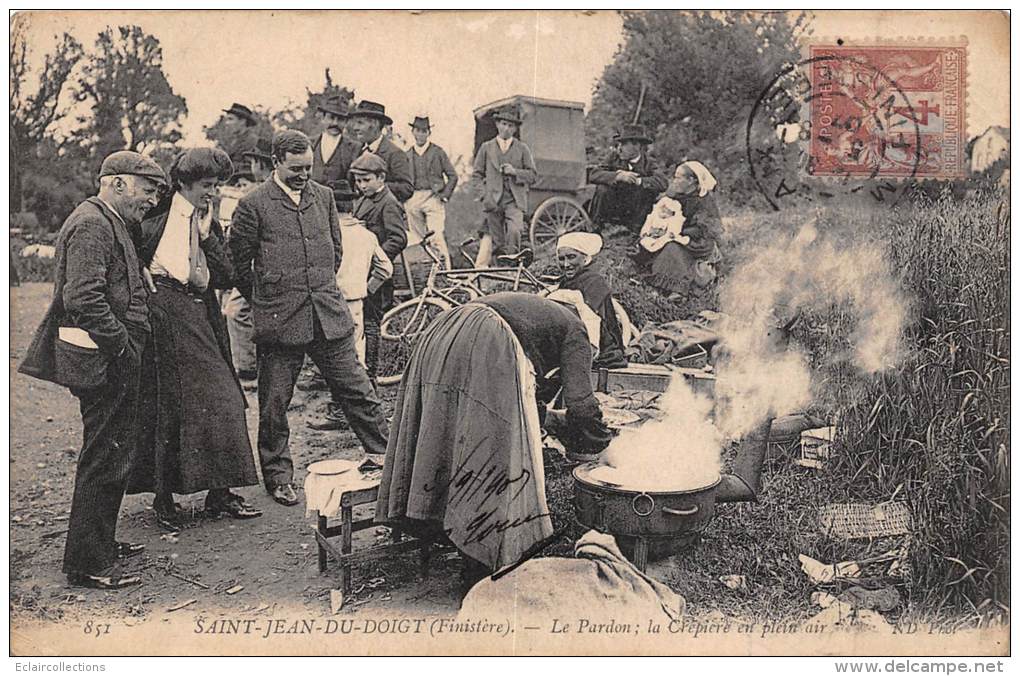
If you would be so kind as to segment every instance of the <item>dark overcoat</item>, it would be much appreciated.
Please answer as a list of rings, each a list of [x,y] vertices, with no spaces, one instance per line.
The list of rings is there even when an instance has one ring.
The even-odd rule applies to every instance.
[[[342,255],[338,214],[331,190],[313,181],[302,191],[300,202],[297,206],[272,177],[241,198],[233,215],[228,245],[235,274],[235,285],[252,306],[254,322],[254,339],[257,344],[304,345],[312,343],[314,334],[314,318],[318,319],[326,340],[337,340],[353,333],[354,324],[348,307],[337,286],[335,277]]]
[[[385,161],[387,166],[386,185],[401,204],[410,198],[414,191],[410,165],[406,153],[384,136],[381,140],[375,154]],[[340,148],[353,155],[347,162],[347,167],[366,150],[367,146],[355,143],[345,148]],[[349,180],[352,186],[355,185],[354,175],[349,173]]]
[[[342,135],[339,143],[328,162],[323,162],[321,150],[322,140],[322,133],[312,141],[313,157],[312,180],[327,186],[331,186],[339,180],[346,179],[357,146],[351,142],[347,134]]]
[[[658,196],[668,188],[668,182],[655,160],[647,152],[643,152],[635,164],[625,159],[615,150],[608,154],[600,164],[589,168],[588,173],[588,181],[598,186],[589,211],[595,223],[615,222],[633,228],[640,228]],[[641,185],[614,182],[618,171],[632,171],[641,177]]]
[[[102,384],[108,362],[123,351],[129,340],[129,334],[144,335],[149,329],[145,290],[134,245],[123,221],[95,196],[81,203],[68,217],[61,228],[56,245],[55,288],[51,304],[28,349],[26,357],[18,369],[21,373],[67,386],[85,386]],[[100,349],[92,350],[70,346],[57,338],[59,327],[77,327],[86,331]],[[84,254],[68,260],[67,251],[72,242]]]

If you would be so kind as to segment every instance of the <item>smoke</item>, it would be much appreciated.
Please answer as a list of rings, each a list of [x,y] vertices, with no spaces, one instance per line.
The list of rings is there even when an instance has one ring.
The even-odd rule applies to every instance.
[[[675,373],[667,390],[660,400],[661,419],[649,421],[636,428],[626,428],[613,440],[602,458],[603,463],[613,468],[610,481],[642,490],[679,490],[699,488],[715,483],[720,473],[720,453],[723,441],[722,435],[711,421],[713,403],[710,398],[696,394],[682,375]]]
[[[722,348],[717,355],[716,412],[718,428],[729,438],[740,437],[769,415],[779,416],[802,410],[811,400],[811,370],[808,356],[789,345],[789,327],[785,325],[809,311],[824,312],[836,305],[849,309],[856,324],[849,338],[850,353],[836,356],[867,374],[895,366],[902,357],[901,336],[908,312],[881,249],[864,244],[842,247],[820,239],[813,220],[802,227],[795,237],[778,240],[757,249],[753,257],[733,272],[720,292],[722,319],[719,326]]]

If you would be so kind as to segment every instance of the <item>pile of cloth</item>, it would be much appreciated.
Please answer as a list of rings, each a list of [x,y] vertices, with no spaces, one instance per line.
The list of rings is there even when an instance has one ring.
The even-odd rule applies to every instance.
[[[640,571],[623,556],[613,536],[590,530],[575,543],[575,558],[553,557],[531,559],[498,579],[485,578],[473,587],[464,599],[458,618],[466,620],[490,617],[508,617],[514,626],[547,626],[556,618],[585,618],[591,623],[637,617],[658,619],[662,621],[680,620],[686,605],[685,599],[657,580]]]
[[[644,325],[638,334],[636,339],[631,341],[628,351],[628,361],[649,364],[679,364],[699,367],[704,365],[712,348],[721,339],[714,327],[721,315],[714,312],[704,311],[694,319],[677,320],[659,324],[650,322]]]

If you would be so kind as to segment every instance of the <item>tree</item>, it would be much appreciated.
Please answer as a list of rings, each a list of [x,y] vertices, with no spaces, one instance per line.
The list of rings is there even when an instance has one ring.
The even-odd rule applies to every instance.
[[[313,138],[321,132],[321,124],[318,114],[318,106],[329,97],[338,95],[344,98],[349,104],[353,101],[355,94],[354,90],[334,83],[329,68],[325,68],[323,89],[315,92],[306,88],[307,99],[304,106],[292,106],[275,114],[273,118],[275,125],[279,127],[299,130]]]
[[[49,165],[52,157],[67,149],[67,141],[54,142],[49,131],[66,117],[67,111],[61,104],[67,90],[66,86],[69,76],[83,57],[82,44],[66,33],[53,52],[46,55],[38,77],[38,84],[29,92],[28,46],[24,34],[25,23],[16,18],[13,23],[9,54],[10,74],[10,210],[19,213],[27,208],[24,190],[26,175],[39,170],[41,165]],[[43,166],[44,173],[53,173],[53,166]]]
[[[87,60],[75,85],[77,100],[88,105],[91,114],[80,119],[83,125],[78,132],[78,138],[95,162],[116,150],[127,149],[151,155],[159,148],[176,145],[181,137],[181,123],[187,112],[186,100],[174,92],[163,71],[163,57],[159,41],[136,26],[121,26],[115,30],[108,28],[99,34],[93,55]]]
[[[806,15],[730,11],[688,12],[664,11],[622,12],[624,43],[597,83],[586,123],[587,144],[602,152],[610,146],[612,136],[619,126],[633,121],[643,84],[646,88],[639,118],[655,139],[653,152],[671,169],[685,159],[699,159],[709,166],[732,195],[751,189],[743,162],[745,126],[755,100],[785,63],[799,62],[798,38],[808,30]]]

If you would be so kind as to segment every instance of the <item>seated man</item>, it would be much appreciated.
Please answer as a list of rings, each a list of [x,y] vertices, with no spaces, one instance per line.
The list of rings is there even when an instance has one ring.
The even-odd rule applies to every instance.
[[[616,146],[599,166],[589,168],[588,180],[598,186],[589,210],[595,223],[599,224],[612,223],[623,225],[637,232],[643,223],[658,195],[668,187],[668,183],[647,151],[652,139],[647,136],[642,125],[627,125],[614,139]]]

